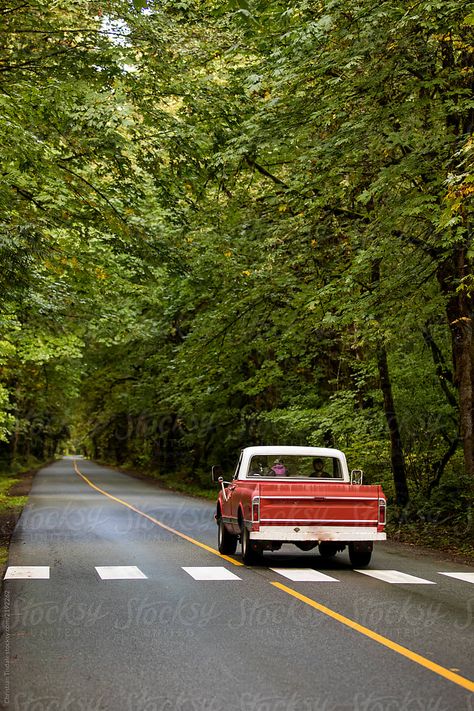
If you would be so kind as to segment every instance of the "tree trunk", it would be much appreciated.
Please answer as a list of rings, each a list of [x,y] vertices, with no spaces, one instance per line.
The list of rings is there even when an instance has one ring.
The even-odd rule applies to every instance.
[[[12,441],[11,442],[11,462],[14,463],[16,462],[18,455],[20,436],[20,429],[18,419],[16,421],[15,428]]]
[[[443,294],[447,296],[446,312],[451,334],[454,377],[454,383],[458,391],[460,426],[460,434],[463,445],[465,469],[474,490],[474,442],[473,438],[474,374],[474,369],[472,321],[472,299],[468,290],[462,287],[461,280],[470,275],[469,264],[465,249],[459,249],[453,258],[447,259],[440,264],[437,271],[437,277]]]
[[[387,357],[385,346],[380,345],[377,351],[377,363],[380,381],[380,385],[383,396],[385,417],[387,421],[390,436],[391,450],[391,462],[396,495],[396,503],[403,507],[407,504],[409,497],[407,482],[405,461],[400,431],[398,421],[395,410]]]
[[[405,507],[409,499],[409,495],[407,481],[405,460],[398,420],[395,409],[387,356],[385,345],[381,342],[377,349],[377,363],[380,383],[384,404],[384,411],[389,430],[391,449],[391,463],[396,496],[396,502],[400,507]],[[380,260],[375,260],[372,265],[372,284],[377,287],[380,282]]]

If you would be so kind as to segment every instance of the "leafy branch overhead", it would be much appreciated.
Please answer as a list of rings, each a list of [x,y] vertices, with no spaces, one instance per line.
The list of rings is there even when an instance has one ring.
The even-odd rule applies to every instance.
[[[353,466],[363,466],[370,481],[382,481],[400,507],[420,497],[422,509],[454,487],[470,505],[474,491],[472,289],[474,5],[456,0],[409,2],[307,3],[237,3],[226,0],[74,2],[8,3],[0,12],[0,135],[2,163],[0,174],[1,344],[0,434],[4,459],[31,453],[41,457],[71,442],[91,456],[198,479],[211,461],[230,463],[241,445],[280,442],[320,444],[345,448]]]

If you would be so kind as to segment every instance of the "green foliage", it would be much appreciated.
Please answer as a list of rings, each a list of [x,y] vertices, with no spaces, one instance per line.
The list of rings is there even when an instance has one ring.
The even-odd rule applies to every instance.
[[[385,352],[412,499],[433,502],[447,481],[465,486],[459,467],[460,392],[449,325],[455,300],[471,303],[472,288],[472,6],[458,0],[409,2],[307,3],[268,3],[112,1],[106,4],[63,1],[9,8],[0,92],[2,163],[0,179],[1,339],[0,439],[11,435],[4,455],[52,452],[67,440],[93,457],[149,468],[166,478],[183,474],[199,485],[206,466],[218,460],[229,467],[242,445],[275,442],[336,446],[347,452],[350,466],[365,468],[367,481],[381,482],[393,497],[392,458],[379,357]],[[446,264],[461,266],[446,276]]]
[[[4,386],[0,385],[0,441],[7,441],[9,433],[11,432],[14,422],[13,418],[8,412],[9,396],[8,390]]]

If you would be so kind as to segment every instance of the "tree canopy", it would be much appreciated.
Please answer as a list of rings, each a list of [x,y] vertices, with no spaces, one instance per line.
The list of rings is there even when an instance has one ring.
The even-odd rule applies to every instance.
[[[382,481],[393,501],[406,510],[408,502],[453,500],[453,516],[472,501],[474,489],[472,292],[474,4],[454,0],[410,2],[361,0],[282,3],[238,0],[130,1],[9,0],[0,12],[1,271],[0,430],[2,456],[9,461],[32,454],[44,459],[68,442],[95,458],[201,479],[210,462],[231,463],[240,446],[261,443],[290,443],[335,446],[346,451],[351,465],[364,467],[369,481]]]

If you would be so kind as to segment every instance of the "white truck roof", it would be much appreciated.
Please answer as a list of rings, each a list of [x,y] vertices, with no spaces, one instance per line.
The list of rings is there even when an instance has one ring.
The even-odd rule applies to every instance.
[[[259,455],[285,455],[326,457],[324,456],[340,457],[345,459],[345,455],[339,450],[332,448],[313,447],[303,446],[280,446],[272,445],[270,446],[260,446],[248,447],[243,450],[245,454],[249,454],[250,456]]]

